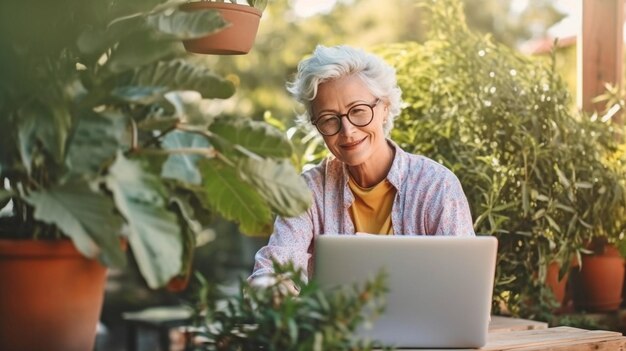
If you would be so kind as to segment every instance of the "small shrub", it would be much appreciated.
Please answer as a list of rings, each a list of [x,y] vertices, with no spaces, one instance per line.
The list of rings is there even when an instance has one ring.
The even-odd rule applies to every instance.
[[[307,285],[302,279],[302,272],[291,265],[274,264],[275,274],[268,278],[274,280],[275,284],[262,288],[249,286],[243,280],[238,295],[220,298],[215,289],[210,287],[203,278],[199,276],[200,288],[195,302],[196,320],[199,327],[197,335],[205,340],[203,344],[193,346],[193,350],[272,350],[276,351],[317,350],[370,350],[381,345],[355,338],[355,332],[360,325],[374,319],[384,308],[384,296],[386,292],[386,277],[382,273],[362,286],[345,286],[332,290],[321,289],[314,281]],[[284,288],[285,281],[292,281],[302,289],[297,297],[290,294]]]

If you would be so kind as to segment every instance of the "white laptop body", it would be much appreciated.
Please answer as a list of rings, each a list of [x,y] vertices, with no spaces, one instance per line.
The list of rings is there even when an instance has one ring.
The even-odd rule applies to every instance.
[[[315,238],[314,279],[324,288],[364,281],[373,277],[383,268],[387,274],[389,292],[386,296],[386,311],[374,321],[372,328],[360,331],[359,336],[399,348],[478,348],[486,343],[490,316],[497,247],[497,240],[493,237],[412,236],[356,235],[321,235]]]

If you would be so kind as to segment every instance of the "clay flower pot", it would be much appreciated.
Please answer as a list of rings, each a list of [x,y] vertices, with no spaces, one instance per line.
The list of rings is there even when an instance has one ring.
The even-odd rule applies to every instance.
[[[192,11],[206,9],[213,9],[219,11],[221,15],[230,25],[216,33],[200,38],[185,40],[183,42],[185,48],[188,52],[204,54],[232,55],[245,54],[249,52],[254,43],[261,16],[261,11],[253,7],[246,5],[205,1],[192,2],[181,5],[181,10],[186,11]]]
[[[552,261],[548,266],[545,279],[545,283],[553,293],[555,299],[561,307],[563,305],[565,298],[566,287],[569,275],[566,273],[560,280],[559,277],[560,265],[557,261]]]
[[[0,350],[40,351],[84,351],[93,349],[104,293],[104,287],[106,280],[106,269],[98,261],[87,259],[78,252],[69,240],[48,241],[26,240],[0,240]]]
[[[624,260],[617,249],[613,246],[607,245],[603,254],[585,255],[582,256],[582,268],[572,270],[575,285],[574,296],[575,306],[580,310],[584,310],[590,312],[603,312],[614,311],[618,309],[622,301],[622,291],[625,273]]]

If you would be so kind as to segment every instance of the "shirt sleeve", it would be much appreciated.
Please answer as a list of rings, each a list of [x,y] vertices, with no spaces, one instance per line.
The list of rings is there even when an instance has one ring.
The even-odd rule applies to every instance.
[[[303,270],[303,278],[306,282],[308,274],[308,263],[311,255],[308,250],[313,238],[313,229],[311,209],[299,216],[288,218],[278,217],[275,222],[274,227],[274,231],[270,237],[268,244],[259,250],[255,256],[255,263],[252,275],[247,279],[250,281],[258,277],[273,273],[273,267],[272,258],[281,263],[292,262],[295,267]]]
[[[434,227],[432,231],[438,235],[469,236],[475,236],[472,219],[468,202],[458,178],[451,174],[445,178],[440,197],[440,211],[432,211],[433,218],[429,221]]]

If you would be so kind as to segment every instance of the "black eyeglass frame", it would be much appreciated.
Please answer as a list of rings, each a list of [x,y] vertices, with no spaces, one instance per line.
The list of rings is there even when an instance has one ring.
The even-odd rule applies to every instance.
[[[341,131],[342,127],[341,119],[345,117],[351,124],[357,127],[364,127],[368,125],[373,121],[374,117],[374,108],[381,102],[381,98],[377,98],[375,102],[371,104],[363,103],[358,104],[353,106],[348,109],[347,113],[343,114],[329,114],[331,113],[321,115],[312,123],[320,133],[325,136],[332,136],[337,134]],[[371,111],[371,118],[367,123],[359,125],[354,123],[350,118],[349,115],[352,110],[358,107],[362,107],[367,106]],[[327,115],[333,115],[329,118],[336,118],[339,122],[337,131],[333,133],[329,134],[325,134],[317,125],[319,121],[322,117]]]

